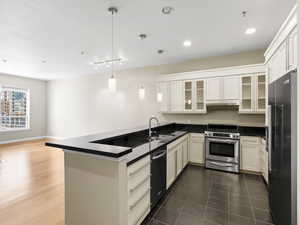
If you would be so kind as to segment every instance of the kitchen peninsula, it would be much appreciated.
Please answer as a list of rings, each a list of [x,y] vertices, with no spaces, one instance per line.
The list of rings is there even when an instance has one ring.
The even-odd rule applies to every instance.
[[[94,225],[98,224],[113,225],[135,225],[141,223],[170,186],[178,177],[189,162],[204,165],[204,133],[207,129],[208,125],[199,125],[168,123],[151,128],[156,137],[148,139],[148,127],[142,127],[92,135],[45,143],[49,146],[63,149],[65,153],[65,211],[66,225]],[[260,141],[265,136],[265,127],[246,127],[238,126],[240,136],[250,136]],[[159,174],[155,176],[157,169]],[[160,189],[165,189],[162,193]]]

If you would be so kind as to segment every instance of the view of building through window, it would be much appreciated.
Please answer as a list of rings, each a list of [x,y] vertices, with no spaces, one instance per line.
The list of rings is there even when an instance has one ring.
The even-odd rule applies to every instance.
[[[0,107],[1,111],[0,118],[0,129],[4,130],[11,129],[17,129],[28,128],[28,91],[26,90],[14,88],[7,88],[3,87],[1,90],[0,95]]]

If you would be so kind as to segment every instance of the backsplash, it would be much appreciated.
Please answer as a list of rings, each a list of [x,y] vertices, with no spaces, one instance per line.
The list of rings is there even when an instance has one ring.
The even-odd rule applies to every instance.
[[[167,122],[172,122],[190,124],[206,124],[210,123],[223,124],[234,124],[244,126],[265,126],[265,114],[239,114],[237,109],[229,108],[223,108],[219,109],[215,108],[208,108],[207,114],[162,114],[161,117]]]

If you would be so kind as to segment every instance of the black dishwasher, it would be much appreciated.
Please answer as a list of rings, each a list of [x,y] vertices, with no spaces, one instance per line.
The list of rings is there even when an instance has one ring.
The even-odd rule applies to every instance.
[[[166,155],[167,151],[165,147],[164,148],[160,148],[155,151],[151,154],[151,208],[155,207],[159,201],[164,195],[166,191],[166,163],[167,163],[166,159]]]

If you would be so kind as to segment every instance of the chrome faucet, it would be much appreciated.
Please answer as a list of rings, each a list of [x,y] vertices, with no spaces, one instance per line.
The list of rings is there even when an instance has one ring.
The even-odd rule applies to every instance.
[[[148,136],[149,140],[152,140],[152,132],[153,134],[152,129],[152,123],[151,125],[152,121],[152,120],[156,120],[157,124],[157,127],[159,125],[159,121],[157,117],[151,117],[149,120],[149,138]]]

